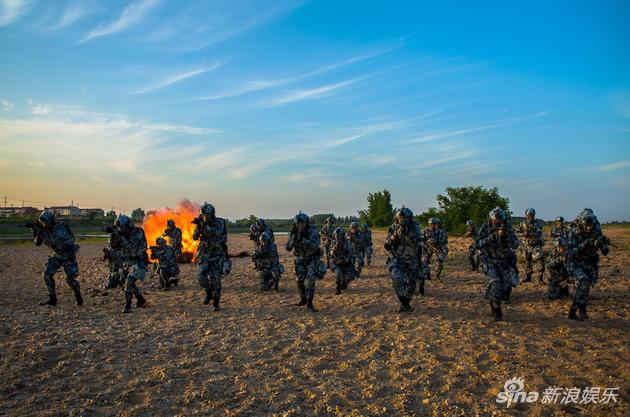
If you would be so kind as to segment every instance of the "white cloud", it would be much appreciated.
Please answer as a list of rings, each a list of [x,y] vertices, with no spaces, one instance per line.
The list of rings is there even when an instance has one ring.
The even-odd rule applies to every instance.
[[[158,0],[141,0],[126,6],[118,19],[106,25],[97,27],[81,39],[79,43],[83,43],[96,38],[111,35],[127,29],[139,22],[157,5]]]
[[[0,99],[0,110],[3,111],[10,111],[14,109],[15,107],[15,106],[12,102],[2,99]]]
[[[195,68],[168,75],[161,80],[155,83],[146,86],[137,91],[136,93],[149,93],[185,80],[219,68],[222,65],[218,62],[209,66],[199,67]]]
[[[50,30],[59,30],[71,25],[90,13],[90,9],[83,4],[79,2],[72,2],[65,8],[62,14],[57,22],[50,27]],[[91,8],[95,7],[92,4]]]
[[[630,160],[621,160],[623,161],[618,161],[608,164],[603,165],[598,167],[598,170],[604,172],[613,171],[622,169],[630,167]]]
[[[30,5],[30,0],[0,0],[0,26],[5,26],[10,24],[19,19],[22,14],[27,10]]]
[[[258,104],[263,107],[273,107],[301,101],[312,100],[319,99],[330,95],[335,91],[355,83],[359,79],[354,79],[341,82],[308,89],[299,89],[293,90],[275,97],[270,98],[260,102]]]

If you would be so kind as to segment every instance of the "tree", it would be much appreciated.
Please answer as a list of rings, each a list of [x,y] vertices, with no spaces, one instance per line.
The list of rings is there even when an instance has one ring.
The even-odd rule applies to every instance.
[[[438,203],[439,209],[433,208],[429,209],[418,217],[424,224],[429,217],[437,217],[441,219],[444,226],[448,231],[454,234],[464,234],[466,230],[466,221],[472,219],[478,226],[488,220],[488,214],[494,207],[500,207],[509,212],[509,199],[500,196],[497,187],[487,189],[481,186],[472,186],[468,187],[447,187],[445,191],[446,195],[439,194],[436,198]]]
[[[247,218],[238,219],[234,221],[234,225],[238,227],[248,227],[252,225],[257,219],[256,215],[250,214]]]
[[[326,213],[322,214],[315,214],[311,216],[310,217],[311,222],[314,224],[319,225],[323,225],[325,221],[328,217],[330,217],[336,222],[337,222],[337,218],[335,217],[333,213]]]
[[[132,211],[131,216],[131,220],[135,223],[139,223],[143,221],[145,216],[145,212],[141,208],[137,208]]]
[[[390,225],[394,222],[395,210],[392,205],[391,200],[391,193],[387,190],[383,190],[382,192],[370,193],[367,198],[368,204],[368,209],[359,211],[359,218],[362,223],[368,223],[370,226],[385,227]]]

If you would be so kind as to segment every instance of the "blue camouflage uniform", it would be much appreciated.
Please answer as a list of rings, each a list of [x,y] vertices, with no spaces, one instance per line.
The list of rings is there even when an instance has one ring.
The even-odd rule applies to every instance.
[[[429,280],[431,279],[431,271],[430,266],[433,256],[435,255],[437,267],[436,268],[436,275],[439,280],[443,268],[443,264],[448,255],[448,235],[446,231],[441,225],[439,219],[432,218],[429,225],[422,231],[423,239],[423,251],[422,264],[424,279]],[[438,225],[435,230],[432,226],[433,223]]]
[[[369,224],[364,224],[363,227],[364,243],[366,259],[366,263],[369,268],[371,265],[373,254],[373,247],[372,232],[369,228]]]
[[[422,241],[422,235],[419,226],[413,219],[413,213],[407,208],[403,208],[397,213],[396,222],[389,228],[384,247],[389,254],[387,261],[393,287],[400,302],[401,307],[400,312],[411,311],[410,301],[414,294],[417,280],[423,288],[424,282],[421,273]]]
[[[276,244],[273,241],[273,231],[269,229],[258,236],[258,240],[251,256],[255,269],[259,271],[260,291],[267,291],[273,288],[277,292],[281,275],[284,271],[284,267],[280,262]]]
[[[529,208],[525,211],[526,219],[520,223],[518,228],[517,233],[521,240],[521,250],[525,259],[526,265],[526,278],[524,282],[531,281],[531,277],[534,272],[533,264],[536,263],[539,267],[539,281],[544,282],[545,263],[543,246],[544,242],[542,237],[543,231],[541,223],[535,217],[535,209]],[[532,218],[530,219],[530,214]]]
[[[365,238],[358,225],[354,222],[353,222],[347,235],[347,238],[350,242],[352,247],[355,260],[355,264],[356,276],[357,278],[361,275],[364,264],[365,252],[366,249],[365,244]]]
[[[213,205],[206,203],[201,207],[201,212],[200,217],[195,220],[196,227],[193,233],[193,239],[199,241],[197,249],[196,258],[198,265],[198,279],[199,285],[206,291],[206,297],[203,304],[208,304],[212,300],[215,310],[219,310],[219,304],[221,296],[221,280],[223,276],[229,274],[231,267],[231,263],[228,257],[227,244],[227,230],[225,220],[221,218],[215,217]]]
[[[510,302],[511,290],[518,285],[519,281],[516,263],[516,250],[518,246],[518,240],[509,222],[505,211],[497,207],[490,212],[490,220],[481,226],[477,242],[481,253],[480,259],[482,271],[487,275],[487,287],[486,292],[490,299],[491,310],[495,320],[502,320],[501,300]]]
[[[342,290],[347,288],[349,283],[354,280],[356,275],[354,250],[350,241],[346,236],[342,228],[338,227],[335,231],[335,236],[330,248],[331,269],[335,272],[336,290],[336,294],[341,294]]]
[[[129,312],[132,299],[134,295],[137,300],[137,306],[141,307],[145,305],[146,301],[137,285],[137,281],[143,281],[148,270],[147,265],[148,259],[147,252],[147,241],[143,229],[132,225],[130,219],[124,215],[119,215],[117,219],[117,227],[118,231],[116,239],[119,241],[122,258],[122,279],[124,283],[125,303],[125,307],[124,312]]]
[[[164,290],[168,289],[171,285],[177,286],[179,282],[178,276],[180,271],[177,261],[177,255],[174,247],[166,245],[165,240],[156,246],[152,246],[151,249],[150,259],[158,262],[157,267],[157,272],[160,284],[159,287]]]
[[[295,216],[293,226],[290,232],[286,248],[289,252],[293,251],[295,257],[294,261],[297,286],[301,299],[296,305],[306,305],[308,310],[315,311],[313,304],[316,280],[323,277],[326,271],[326,264],[321,260],[322,254],[322,250],[320,247],[320,239],[316,226],[311,224],[307,214],[300,213]]]

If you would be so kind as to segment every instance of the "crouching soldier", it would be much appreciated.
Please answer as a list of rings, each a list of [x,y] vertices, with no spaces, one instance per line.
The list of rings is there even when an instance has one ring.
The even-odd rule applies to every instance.
[[[574,299],[569,311],[569,318],[575,320],[584,320],[588,318],[586,310],[588,305],[590,288],[598,281],[598,272],[599,254],[608,255],[610,240],[603,235],[597,219],[592,212],[585,209],[574,223],[569,233],[569,252],[567,258],[567,266],[569,271],[575,279],[577,288],[574,295]],[[579,316],[575,313],[579,310]]]
[[[396,215],[395,222],[389,229],[384,247],[389,253],[387,261],[393,286],[400,303],[399,312],[408,312],[413,311],[410,302],[415,292],[416,280],[421,286],[421,294],[424,294],[424,282],[421,272],[420,264],[422,255],[422,235],[419,226],[413,219],[413,212],[404,206]]]
[[[175,258],[179,256],[182,250],[182,233],[181,229],[177,227],[174,220],[170,219],[167,222],[167,227],[163,233],[162,237],[166,237],[169,239],[169,243],[175,254]]]
[[[221,280],[223,276],[229,274],[231,267],[231,263],[228,257],[227,240],[227,229],[224,219],[216,217],[214,206],[206,202],[200,208],[200,216],[192,221],[196,226],[192,238],[199,241],[196,256],[199,268],[198,271],[198,281],[200,286],[205,290],[206,294],[203,304],[208,305],[212,300],[214,311],[220,311],[221,285]]]
[[[313,312],[317,311],[313,305],[316,280],[323,277],[326,272],[326,264],[321,260],[322,252],[320,245],[320,238],[316,226],[311,223],[309,217],[305,214],[300,212],[294,217],[292,226],[286,246],[287,251],[294,252],[295,259],[294,261],[297,286],[300,296],[300,300],[295,306],[306,306],[308,310]]]
[[[519,281],[518,272],[516,268],[516,250],[518,246],[518,240],[508,221],[507,213],[502,209],[498,207],[490,211],[488,223],[483,224],[479,232],[478,245],[481,252],[482,268],[487,278],[487,287],[486,292],[490,300],[491,312],[495,321],[502,320],[501,301],[510,302],[512,288],[517,286]]]
[[[159,288],[163,290],[167,290],[172,286],[177,286],[179,281],[178,277],[179,273],[179,266],[177,262],[177,255],[174,246],[169,246],[164,238],[157,238],[156,241],[157,246],[151,246],[150,260],[157,261],[157,271],[159,282]]]
[[[281,275],[284,271],[283,265],[279,262],[279,258],[276,244],[274,242],[273,233],[268,230],[259,235],[257,243],[252,253],[252,257],[255,267],[260,273],[259,279],[261,291],[267,291],[273,288],[275,292],[279,292],[279,283]]]
[[[548,287],[548,299],[553,300],[561,298],[565,296],[569,296],[569,288],[571,281],[570,275],[566,267],[567,249],[567,241],[562,237],[558,237],[554,243],[554,248],[549,257],[547,265],[550,275]]]
[[[334,234],[334,239],[331,246],[330,251],[331,268],[335,272],[336,286],[336,290],[335,294],[339,295],[343,289],[347,289],[349,283],[354,279],[356,274],[354,257],[352,244],[346,237],[345,231],[340,227],[336,227]]]
[[[116,237],[119,243],[122,257],[122,279],[124,283],[125,304],[123,312],[128,314],[131,310],[131,302],[135,295],[137,302],[137,307],[145,307],[146,301],[137,285],[137,281],[143,281],[148,270],[147,268],[148,258],[146,251],[147,247],[146,237],[142,228],[134,226],[128,216],[121,214],[116,219],[114,224]]]
[[[34,241],[37,246],[46,245],[51,251],[43,274],[44,282],[48,292],[48,300],[39,303],[40,306],[50,305],[56,307],[57,301],[55,286],[54,275],[59,269],[63,267],[65,274],[67,283],[74,292],[77,305],[82,306],[83,300],[80,289],[80,284],[76,279],[79,273],[76,255],[79,248],[75,243],[75,238],[70,228],[62,222],[57,220],[53,212],[49,210],[44,210],[40,215],[36,222],[29,223],[25,224],[32,229],[34,237]]]

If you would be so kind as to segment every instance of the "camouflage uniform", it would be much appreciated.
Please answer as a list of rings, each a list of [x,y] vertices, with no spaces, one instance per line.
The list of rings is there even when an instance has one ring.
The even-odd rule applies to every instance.
[[[370,268],[373,254],[373,249],[372,232],[369,228],[369,224],[364,224],[363,227],[364,243],[366,258],[366,264]]]
[[[61,222],[56,220],[52,211],[44,210],[40,216],[38,222],[33,225],[34,241],[37,246],[44,244],[51,250],[43,275],[44,282],[48,292],[49,299],[39,305],[56,305],[57,301],[55,287],[54,275],[60,268],[64,269],[67,283],[73,291],[76,299],[77,305],[83,305],[83,299],[80,290],[80,284],[76,279],[79,274],[78,265],[76,254],[79,248],[75,243],[74,235],[68,226]]]
[[[108,282],[105,289],[113,289],[119,287],[123,287],[124,283],[122,279],[122,255],[120,251],[111,246],[111,242],[109,248],[103,248],[104,255],[102,259],[108,261],[108,267],[109,273],[108,278]]]
[[[261,291],[266,291],[272,288],[277,292],[281,275],[284,271],[284,266],[280,263],[276,244],[273,241],[273,232],[269,229],[258,236],[258,241],[252,253],[251,257],[254,263],[255,267],[260,273],[259,279]]]
[[[309,217],[303,213],[299,213],[294,218],[294,223],[290,232],[286,248],[289,252],[293,251],[295,256],[294,263],[298,290],[301,298],[297,305],[299,306],[306,305],[308,310],[315,311],[313,301],[315,290],[315,285],[316,279],[323,277],[326,271],[326,265],[321,261],[322,251],[320,247],[320,239],[316,227],[310,223]]]
[[[221,285],[221,277],[230,273],[231,264],[228,258],[227,241],[227,229],[224,219],[216,217],[214,207],[208,203],[204,203],[200,210],[200,216],[193,221],[196,225],[193,235],[193,240],[199,240],[196,256],[198,267],[198,281],[200,286],[205,290],[206,294],[203,304],[206,305],[212,300],[215,312],[220,309]]]
[[[137,300],[137,307],[142,307],[147,303],[136,283],[138,281],[143,281],[148,270],[147,265],[148,262],[146,237],[142,228],[133,226],[129,217],[122,214],[117,217],[115,224],[116,232],[116,239],[120,246],[120,250],[122,258],[122,269],[121,276],[124,283],[125,305],[123,312],[129,312],[133,295]]]
[[[355,259],[351,242],[346,237],[344,230],[339,226],[335,231],[335,238],[330,249],[331,268],[335,272],[336,282],[336,295],[341,294],[342,290],[347,288],[349,282],[355,279],[356,274],[355,267]]]
[[[596,227],[599,223],[593,213],[585,210],[579,215],[578,220],[570,230],[569,235],[569,250],[567,258],[567,268],[575,279],[577,287],[569,314],[569,318],[579,320],[583,320],[588,318],[586,311],[590,288],[595,284],[598,279],[599,252],[606,256],[609,251],[609,239],[602,234],[601,228]],[[580,313],[579,317],[575,314],[578,309]]]
[[[560,238],[564,239],[565,241],[569,239],[568,238],[569,229],[564,223],[564,219],[562,216],[558,216],[555,220],[554,225],[551,230],[550,235],[551,239],[555,241]]]
[[[533,273],[533,263],[538,263],[540,268],[539,277],[539,282],[544,283],[544,277],[545,265],[542,234],[543,231],[541,223],[535,219],[535,209],[528,208],[525,213],[527,219],[520,223],[517,232],[521,240],[521,249],[526,262],[526,278],[523,282],[529,282]]]
[[[467,231],[465,236],[471,239],[471,242],[468,247],[467,254],[468,252],[468,261],[471,267],[471,271],[477,271],[479,267],[479,255],[477,245],[478,231],[471,219],[469,220],[467,222]]]
[[[161,238],[157,238],[157,246],[151,246],[151,252],[150,259],[158,262],[157,266],[157,270],[160,286],[161,289],[166,290],[172,285],[177,286],[179,281],[178,276],[180,271],[177,261],[177,255],[173,247],[167,245],[165,240]]]
[[[271,239],[271,243],[274,243],[275,240],[273,231],[265,222],[263,218],[258,218],[250,227],[250,232],[249,237],[257,246],[260,242],[260,237],[263,233],[267,233],[267,234]]]
[[[489,294],[491,310],[495,320],[502,320],[501,300],[510,302],[512,288],[518,285],[518,274],[516,266],[516,250],[518,246],[518,240],[508,221],[507,215],[503,209],[497,207],[490,212],[490,220],[480,228],[477,244],[481,252],[481,264],[482,270],[486,275],[488,283],[486,293]]]
[[[446,231],[441,225],[441,220],[432,217],[429,221],[429,225],[422,231],[423,239],[423,251],[422,264],[424,279],[429,280],[431,279],[431,272],[430,265],[433,255],[435,255],[437,264],[436,273],[438,280],[440,278],[443,267],[443,263],[448,255],[448,236]],[[437,225],[435,229],[433,225]]]
[[[384,247],[389,253],[387,261],[392,282],[393,287],[400,302],[400,312],[412,311],[410,303],[415,291],[416,281],[419,281],[423,289],[424,282],[421,277],[421,270],[420,265],[422,254],[422,235],[419,226],[413,219],[413,213],[407,208],[403,208],[396,214],[396,222],[389,228],[387,237],[385,241]]]
[[[329,217],[325,221],[320,232],[320,239],[323,244],[327,267],[331,269],[330,254],[330,248],[332,243],[334,239],[335,223],[333,219]]]
[[[364,263],[365,253],[365,239],[363,233],[359,230],[359,226],[356,222],[352,222],[347,237],[349,239],[353,249],[353,252],[356,264],[355,268],[356,270],[356,277],[358,278],[361,274]]]
[[[180,255],[182,250],[182,233],[181,229],[176,226],[173,220],[168,220],[167,224],[167,228],[163,233],[162,237],[167,237],[169,240],[169,244],[174,251],[176,257]]]
[[[567,242],[564,238],[560,237],[554,242],[554,250],[550,253],[547,266],[550,274],[549,281],[548,298],[551,300],[557,299],[569,295],[569,287],[571,283],[571,277],[566,267],[567,249]]]

